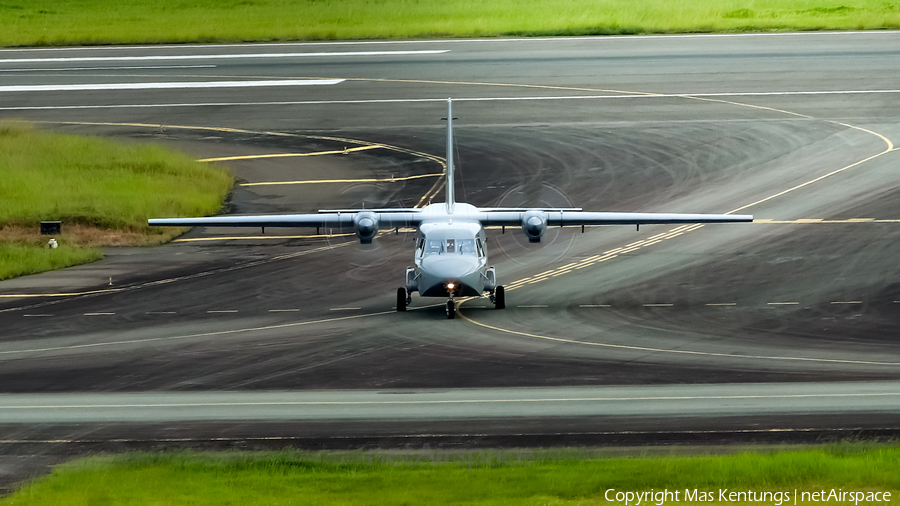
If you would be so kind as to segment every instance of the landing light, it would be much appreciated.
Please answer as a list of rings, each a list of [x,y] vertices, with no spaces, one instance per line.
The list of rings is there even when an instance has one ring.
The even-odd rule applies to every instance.
[[[451,290],[455,288],[455,284],[451,282],[447,284],[447,288]]]

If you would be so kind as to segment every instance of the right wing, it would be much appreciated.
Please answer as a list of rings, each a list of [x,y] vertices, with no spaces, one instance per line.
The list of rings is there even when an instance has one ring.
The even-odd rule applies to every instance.
[[[345,226],[353,227],[363,217],[374,218],[379,225],[388,228],[407,226],[417,226],[421,220],[421,213],[417,211],[405,210],[380,210],[353,210],[330,212],[315,214],[257,215],[244,215],[209,217],[151,219],[147,221],[150,226],[175,226],[188,227],[192,226],[223,227],[329,227],[337,228]]]

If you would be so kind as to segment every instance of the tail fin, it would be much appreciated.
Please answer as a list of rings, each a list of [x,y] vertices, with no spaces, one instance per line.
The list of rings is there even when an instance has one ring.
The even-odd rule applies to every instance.
[[[446,198],[447,212],[452,214],[455,202],[454,195],[454,163],[453,156],[452,109],[452,100],[448,97],[447,130],[447,141],[446,158],[447,164],[446,187]]]

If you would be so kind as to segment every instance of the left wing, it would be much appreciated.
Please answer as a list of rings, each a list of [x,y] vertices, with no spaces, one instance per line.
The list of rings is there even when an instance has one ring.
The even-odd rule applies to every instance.
[[[564,209],[550,210],[552,209],[517,210],[513,211],[505,209],[479,208],[476,213],[483,226],[521,226],[531,242],[538,242],[548,226],[570,226],[631,224],[635,225],[650,224],[703,223],[753,222],[753,215],[707,214],[650,213],[590,212],[576,210],[568,211]]]

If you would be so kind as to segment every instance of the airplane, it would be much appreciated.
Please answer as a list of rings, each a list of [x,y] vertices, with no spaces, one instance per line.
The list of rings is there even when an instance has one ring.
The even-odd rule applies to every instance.
[[[631,225],[654,224],[743,222],[753,222],[753,215],[650,213],[586,212],[579,208],[503,208],[479,207],[455,201],[454,187],[453,132],[452,99],[447,99],[446,202],[432,203],[422,208],[320,210],[318,214],[259,215],[160,219],[147,220],[150,226],[282,227],[353,228],[361,244],[370,244],[379,231],[408,227],[416,227],[414,266],[406,268],[405,285],[397,289],[397,311],[405,311],[412,300],[412,292],[418,292],[420,297],[447,297],[446,313],[449,320],[456,317],[456,297],[482,296],[486,293],[496,309],[504,309],[506,305],[504,287],[500,284],[494,267],[488,265],[485,230],[486,226],[521,227],[529,242],[538,243],[548,226],[577,226],[596,225],[627,224]]]

